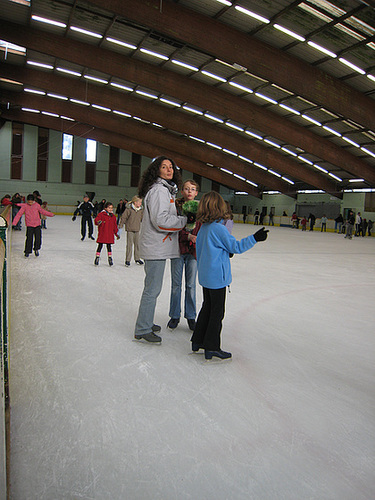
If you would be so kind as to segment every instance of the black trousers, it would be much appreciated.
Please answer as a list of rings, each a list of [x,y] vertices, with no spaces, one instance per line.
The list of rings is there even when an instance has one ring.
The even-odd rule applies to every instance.
[[[226,287],[219,289],[210,289],[203,287],[203,304],[198,316],[195,329],[191,339],[192,342],[203,346],[205,349],[215,351],[220,349],[220,337],[222,326],[222,321],[224,317],[225,311]]]
[[[104,244],[103,243],[99,243],[97,248],[96,252],[100,254]],[[108,254],[109,252],[110,254],[112,250],[111,248],[111,244],[106,244]]]
[[[27,254],[31,254],[33,250],[39,250],[41,247],[41,226],[36,226],[38,227],[27,227],[26,234],[25,250],[24,253]]]
[[[93,233],[93,226],[92,217],[90,216],[82,216],[81,219],[81,234],[83,239],[86,235],[86,222],[88,226],[88,233],[89,237],[91,237]]]

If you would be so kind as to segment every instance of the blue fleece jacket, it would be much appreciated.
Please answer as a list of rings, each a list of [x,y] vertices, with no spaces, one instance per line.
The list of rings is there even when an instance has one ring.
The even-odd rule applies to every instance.
[[[196,244],[198,275],[198,280],[201,286],[212,289],[218,289],[223,288],[232,282],[231,267],[229,254],[240,254],[252,248],[256,243],[255,236],[251,235],[238,241],[228,232],[227,228],[223,225],[223,221],[209,223],[203,223],[198,234]]]

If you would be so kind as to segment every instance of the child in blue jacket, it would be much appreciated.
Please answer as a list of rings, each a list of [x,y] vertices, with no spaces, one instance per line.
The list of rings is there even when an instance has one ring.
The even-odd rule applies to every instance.
[[[203,289],[203,302],[191,340],[192,344],[192,350],[196,352],[201,348],[205,350],[205,359],[209,360],[215,357],[222,359],[231,358],[231,353],[222,351],[220,345],[220,337],[225,310],[226,287],[232,282],[230,259],[230,254],[243,253],[251,248],[259,241],[264,241],[267,237],[268,230],[263,227],[254,234],[238,241],[230,234],[225,226],[225,222],[230,216],[225,201],[217,192],[212,191],[203,195],[199,204],[196,220],[202,223],[196,242],[197,263],[198,271],[198,280]]]

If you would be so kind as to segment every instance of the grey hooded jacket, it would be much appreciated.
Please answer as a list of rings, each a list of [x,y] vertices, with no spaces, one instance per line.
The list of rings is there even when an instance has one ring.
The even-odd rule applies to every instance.
[[[141,257],[147,260],[154,260],[176,258],[180,257],[178,239],[178,233],[187,224],[187,218],[184,216],[178,216],[175,204],[175,198],[178,191],[177,186],[163,179],[158,178],[146,195],[144,199],[144,210],[142,223],[140,233],[140,253]]]

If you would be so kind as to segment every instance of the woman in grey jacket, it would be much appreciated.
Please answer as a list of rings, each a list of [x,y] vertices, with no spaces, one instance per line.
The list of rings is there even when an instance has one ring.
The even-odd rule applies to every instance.
[[[187,224],[187,218],[183,216],[178,216],[175,204],[175,199],[180,182],[180,174],[176,167],[174,161],[164,156],[160,156],[154,159],[142,176],[139,186],[139,196],[144,199],[144,211],[140,235],[140,255],[145,261],[145,275],[144,286],[135,327],[135,339],[155,343],[160,343],[162,338],[154,333],[160,331],[160,327],[154,324],[154,316],[157,298],[161,292],[166,259],[179,258],[178,232]]]

